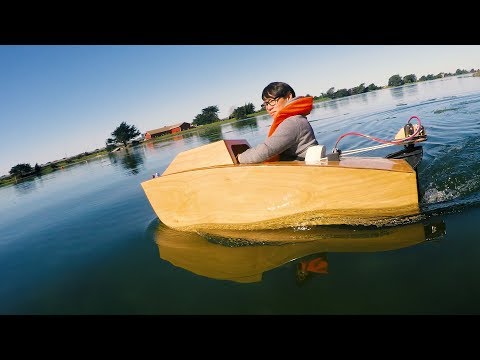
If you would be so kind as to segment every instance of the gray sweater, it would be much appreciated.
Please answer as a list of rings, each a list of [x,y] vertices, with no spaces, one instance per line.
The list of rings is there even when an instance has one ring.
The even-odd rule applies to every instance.
[[[311,146],[318,145],[314,132],[307,118],[301,115],[295,115],[286,119],[280,123],[273,134],[262,143],[245,151],[237,156],[239,163],[259,163],[264,161],[275,155],[280,154],[280,161],[304,160],[306,151]]]

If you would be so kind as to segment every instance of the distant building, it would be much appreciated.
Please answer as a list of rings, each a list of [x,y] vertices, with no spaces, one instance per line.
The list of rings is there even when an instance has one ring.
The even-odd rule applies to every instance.
[[[190,123],[185,122],[177,124],[168,126],[152,130],[147,131],[144,136],[145,136],[145,140],[150,140],[150,139],[169,134],[173,134],[179,132],[189,129],[192,127]]]

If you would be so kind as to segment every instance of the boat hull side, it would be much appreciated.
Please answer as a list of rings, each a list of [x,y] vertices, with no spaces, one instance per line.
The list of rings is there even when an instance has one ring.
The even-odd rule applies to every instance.
[[[398,171],[361,167],[319,166],[279,166],[264,164],[254,164],[257,166],[228,165],[202,168],[163,176],[143,182],[142,186],[151,205],[158,217],[165,225],[180,230],[193,231],[201,229],[271,229],[298,226],[343,224],[362,225],[382,224],[390,219],[415,215],[419,213],[417,180],[415,171],[402,170]]]

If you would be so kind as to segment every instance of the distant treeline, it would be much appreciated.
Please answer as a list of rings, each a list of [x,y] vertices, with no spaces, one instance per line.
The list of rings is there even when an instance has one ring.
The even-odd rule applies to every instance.
[[[18,164],[12,167],[7,176],[2,176],[0,179],[0,187],[22,181],[26,179],[30,179],[36,176],[41,176],[76,164],[80,162],[84,162],[89,159],[94,157],[101,156],[109,152],[104,148],[102,149],[97,149],[91,152],[86,152],[70,157],[40,165],[37,162],[34,167],[27,163]]]
[[[412,83],[433,80],[446,77],[452,76],[456,76],[469,73],[474,73],[480,70],[471,69],[470,71],[465,70],[457,69],[455,73],[440,73],[436,75],[430,74],[424,75],[417,80],[416,74],[411,74],[401,77],[399,74],[393,75],[389,78],[387,87],[394,87]],[[382,88],[372,83],[366,87],[364,83],[363,83],[358,86],[353,88],[347,89],[341,89],[336,91],[333,87],[328,90],[325,94],[323,93],[319,96],[314,96],[314,100],[333,99],[364,93]]]
[[[415,74],[410,74],[402,77],[398,74],[392,75],[388,80],[388,85],[385,87],[394,87],[412,83],[438,79],[451,76],[456,76],[471,73],[478,73],[480,70],[471,69],[470,71],[457,69],[455,73],[440,73],[436,75],[430,74],[421,76],[418,80]],[[315,101],[322,101],[340,98],[364,93],[384,88],[373,83],[367,86],[363,83],[355,87],[348,89],[345,88],[337,90],[333,87],[327,90],[327,92],[313,97]],[[215,111],[218,113],[218,107],[212,106],[203,110],[207,110],[207,116],[200,114],[193,120],[193,125],[201,125],[217,121],[222,121],[212,112]],[[242,119],[251,114],[264,111],[265,110],[256,111],[255,106],[251,103],[237,108],[229,115],[228,119]],[[307,94],[309,96],[313,95]]]

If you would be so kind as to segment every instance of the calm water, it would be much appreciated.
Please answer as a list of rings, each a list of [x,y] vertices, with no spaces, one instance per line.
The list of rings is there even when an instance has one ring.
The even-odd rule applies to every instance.
[[[379,228],[347,227],[316,227],[308,229],[290,229],[249,233],[233,232],[213,235],[178,232],[167,228],[158,221],[139,184],[156,172],[162,172],[178,152],[221,139],[246,139],[254,146],[267,136],[270,119],[267,115],[186,136],[179,135],[171,141],[139,146],[126,153],[117,153],[13,186],[0,188],[0,314],[480,314],[480,245],[477,227],[480,217],[480,78],[461,76],[383,90],[317,104],[309,118],[319,141],[331,150],[340,135],[353,131],[390,140],[413,114],[419,117],[428,134],[428,141],[424,142],[424,158],[418,169],[420,185],[422,216],[416,223]],[[363,137],[347,136],[337,146],[343,150],[378,145]],[[319,258],[323,268],[300,281],[296,277],[298,266]],[[390,146],[364,155],[384,155],[398,149]],[[278,239],[279,245],[262,245],[262,239]],[[433,235],[423,233],[428,228]]]

